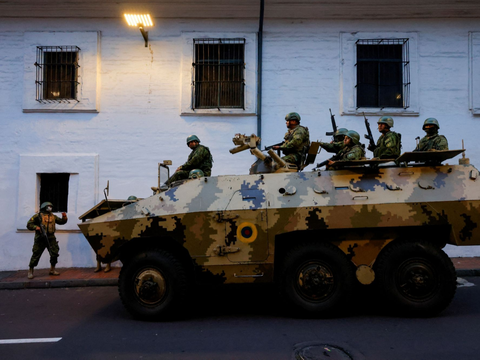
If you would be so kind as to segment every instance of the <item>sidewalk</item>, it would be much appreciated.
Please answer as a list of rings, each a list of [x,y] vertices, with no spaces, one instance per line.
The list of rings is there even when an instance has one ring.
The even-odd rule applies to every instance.
[[[58,276],[52,276],[48,275],[49,269],[36,269],[34,273],[34,279],[28,281],[27,274],[27,270],[11,271],[6,271],[0,272],[0,289],[16,289],[39,288],[79,287],[94,286],[117,286],[120,267],[112,267],[111,271],[107,273],[102,272],[94,273],[94,268],[60,268],[56,270],[61,274]],[[452,258],[458,277],[473,276],[480,276],[480,257],[474,257],[470,258]]]

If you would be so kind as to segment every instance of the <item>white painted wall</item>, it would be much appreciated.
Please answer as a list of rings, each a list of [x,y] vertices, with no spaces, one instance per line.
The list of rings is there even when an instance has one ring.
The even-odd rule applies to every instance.
[[[211,149],[215,161],[212,175],[229,174],[246,174],[253,159],[247,152],[231,155],[227,150],[233,147],[231,139],[235,133],[253,134],[256,130],[256,116],[181,116],[182,70],[182,32],[257,32],[258,22],[251,20],[156,20],[156,27],[149,29],[150,47],[146,49],[139,30],[127,27],[121,20],[39,19],[0,19],[0,200],[0,270],[24,269],[28,266],[34,235],[27,231],[17,231],[16,220],[22,212],[22,205],[18,205],[18,198],[32,190],[21,188],[20,156],[40,153],[66,157],[78,154],[98,155],[98,181],[97,194],[77,194],[86,199],[76,213],[81,214],[102,197],[101,191],[110,179],[110,198],[125,198],[131,195],[143,197],[151,195],[150,186],[157,184],[157,162],[167,159],[173,160],[174,168],[184,162],[190,151],[185,144],[185,137],[194,133]],[[475,19],[456,20],[388,21],[305,21],[267,20],[264,27],[263,124],[263,145],[279,142],[285,131],[284,115],[292,110],[301,113],[303,124],[309,127],[312,140],[326,140],[325,131],[330,131],[329,107],[336,116],[338,125],[364,133],[363,118],[359,116],[340,116],[341,86],[340,33],[361,31],[392,32],[416,31],[418,35],[419,116],[395,117],[395,131],[402,133],[403,150],[412,150],[415,145],[414,137],[423,135],[421,127],[425,118],[436,117],[441,125],[441,133],[447,135],[451,148],[460,148],[464,138],[468,156],[473,164],[480,164],[480,149],[477,144],[479,118],[473,116],[469,108],[469,31],[480,31],[480,23]],[[101,55],[99,93],[100,112],[96,113],[26,113],[22,112],[24,65],[24,31],[101,31]],[[56,236],[60,242],[59,267],[94,266],[94,255],[83,235],[75,231],[59,232]],[[471,256],[480,254],[476,248],[457,248],[454,255]],[[48,257],[45,253],[38,267],[48,267]],[[30,206],[35,206],[36,198],[30,198]],[[475,81],[480,82],[480,75],[474,73]],[[69,222],[78,222],[76,218],[70,217]],[[370,115],[373,126],[377,119]],[[327,155],[322,153],[319,160],[323,160]]]

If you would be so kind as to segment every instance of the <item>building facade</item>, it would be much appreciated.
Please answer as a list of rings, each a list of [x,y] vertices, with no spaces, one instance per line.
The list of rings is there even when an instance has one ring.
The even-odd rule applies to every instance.
[[[396,120],[393,130],[402,134],[403,151],[414,150],[416,136],[423,137],[422,125],[425,118],[436,117],[440,123],[440,133],[446,135],[451,149],[460,149],[464,140],[467,156],[473,164],[480,166],[480,148],[477,143],[480,106],[480,6],[474,1],[457,4],[452,0],[430,1],[421,3],[395,1],[387,6],[376,0],[366,1],[352,0],[336,6],[326,1],[266,1],[261,29],[261,1],[138,2],[138,9],[127,8],[126,1],[103,4],[89,0],[73,5],[63,1],[52,1],[43,7],[29,0],[0,4],[0,199],[0,271],[27,268],[34,236],[25,227],[28,220],[39,208],[41,202],[56,193],[56,209],[68,212],[69,222],[56,230],[61,249],[58,267],[93,266],[96,258],[77,226],[79,216],[104,198],[103,190],[109,181],[109,199],[125,199],[131,195],[146,198],[157,183],[157,163],[167,159],[172,160],[174,169],[182,164],[190,152],[184,141],[189,134],[196,134],[215,157],[212,175],[246,174],[254,159],[246,152],[233,155],[227,151],[234,146],[230,139],[237,133],[258,133],[264,146],[279,142],[286,131],[284,119],[286,112],[297,111],[310,131],[311,140],[328,140],[324,132],[331,131],[329,108],[335,116],[339,126],[365,133],[363,113],[369,118],[376,138],[376,120],[383,115],[390,115]],[[150,13],[155,26],[148,27],[148,46],[137,28],[127,26],[122,14],[127,11]],[[473,256],[480,253],[476,248],[450,248],[446,249],[450,255]],[[46,253],[38,266],[49,267]],[[326,159],[328,155],[320,152],[316,160]]]

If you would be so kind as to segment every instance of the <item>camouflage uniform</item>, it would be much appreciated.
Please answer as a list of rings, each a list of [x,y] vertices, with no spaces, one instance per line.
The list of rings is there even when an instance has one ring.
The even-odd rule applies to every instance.
[[[300,168],[303,152],[304,154],[304,149],[310,145],[308,128],[298,125],[293,129],[289,130],[284,137],[284,143],[278,148],[286,155],[281,158],[286,162],[297,165]]]
[[[344,145],[343,141],[340,141],[336,142],[328,143],[324,142],[320,142],[320,146],[328,152],[337,154],[343,149]]]
[[[365,157],[365,151],[362,146],[362,145],[358,144],[350,147],[349,146],[345,146],[337,155],[336,160],[350,161],[351,160],[359,160]]]
[[[213,158],[208,147],[199,144],[194,148],[190,154],[186,163],[182,165],[180,170],[176,171],[167,181],[166,184],[169,185],[173,182],[179,180],[188,179],[190,171],[194,169],[198,169],[202,170],[205,176],[211,176],[211,171],[213,164]]]
[[[401,142],[401,134],[392,131],[388,131],[387,133],[381,135],[377,142],[376,147],[374,151],[374,157],[382,159],[395,159],[400,156]]]
[[[59,254],[59,246],[55,236],[55,224],[63,225],[67,222],[67,218],[65,217],[60,218],[53,214],[41,211],[40,213],[34,215],[27,223],[27,229],[31,230],[35,230],[34,244],[32,250],[32,255],[29,266],[31,268],[37,266],[41,256],[48,245],[46,241],[42,237],[41,231],[35,231],[39,223],[38,217],[40,217],[41,221],[45,228],[50,246],[50,262],[52,266],[56,265]]]
[[[419,151],[440,150],[448,150],[448,143],[446,137],[442,135],[439,135],[438,132],[433,135],[429,136],[428,135],[422,138],[420,141],[418,147],[413,151]]]

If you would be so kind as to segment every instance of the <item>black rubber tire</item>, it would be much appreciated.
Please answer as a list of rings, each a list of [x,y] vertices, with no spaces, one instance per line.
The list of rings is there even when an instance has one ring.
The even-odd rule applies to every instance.
[[[176,311],[180,308],[186,298],[189,284],[185,269],[177,259],[171,254],[165,250],[157,249],[143,252],[135,256],[126,264],[122,267],[119,278],[119,293],[122,303],[129,312],[136,317],[146,320],[165,320],[170,319],[176,315]]]
[[[351,297],[355,284],[355,279],[353,265],[339,248],[328,242],[308,242],[295,247],[286,255],[280,282],[282,291],[285,297],[300,314],[318,317],[330,317],[336,314],[347,302]]]
[[[397,241],[391,243],[380,255],[375,264],[374,268],[376,276],[375,284],[381,294],[386,300],[388,305],[393,311],[402,315],[420,317],[428,317],[436,315],[442,311],[451,303],[456,291],[456,273],[452,261],[439,247],[430,242],[410,241]]]

